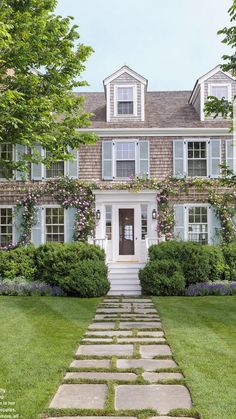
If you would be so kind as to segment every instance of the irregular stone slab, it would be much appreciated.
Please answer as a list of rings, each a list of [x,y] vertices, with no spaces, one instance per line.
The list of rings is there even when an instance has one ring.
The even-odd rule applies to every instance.
[[[193,419],[195,418],[185,417],[178,417],[174,416],[176,417],[170,416],[172,417],[168,416],[156,416],[148,418],[151,419]],[[59,418],[54,418],[57,419]],[[63,417],[62,419],[64,419]]]
[[[155,382],[160,380],[175,379],[175,380],[182,379],[184,378],[182,374],[181,373],[167,372],[163,372],[157,373],[153,372],[144,372],[142,375],[145,380],[151,382]]]
[[[163,337],[164,335],[165,334],[161,331],[138,331],[137,335],[140,336],[148,336],[159,337]]]
[[[163,325],[159,322],[120,322],[120,326],[118,326],[122,329],[133,328],[143,329],[152,328],[161,328],[162,326]]]
[[[191,400],[190,395],[186,387],[181,385],[125,385],[117,386],[115,390],[115,410],[124,409],[155,409],[162,414],[167,414],[172,409],[182,408],[187,409],[191,407]]]
[[[121,300],[118,298],[105,298],[103,301],[103,303],[112,302],[118,302]]]
[[[145,343],[149,342],[158,343],[166,342],[167,341],[163,338],[158,338],[152,337],[154,338],[137,337],[132,337],[130,338],[118,338],[117,341],[119,343],[131,343],[136,342],[141,343]]]
[[[151,309],[147,308],[135,308],[134,312],[144,314],[153,313],[157,313],[156,309],[150,308]]]
[[[125,331],[121,331],[117,330],[119,331],[94,331],[86,332],[85,336],[106,336],[110,337],[117,336],[132,336],[132,332],[131,330]],[[152,333],[156,333],[154,332],[149,332]],[[161,333],[163,332],[158,332]]]
[[[103,380],[109,380],[128,381],[135,381],[137,377],[137,375],[133,373],[124,373],[104,372],[70,372],[65,375],[65,379],[80,379]]]
[[[117,368],[121,369],[138,368],[142,368],[146,371],[155,371],[156,369],[169,368],[173,368],[177,367],[177,365],[173,360],[169,359],[162,360],[158,359],[118,359],[117,362]]]
[[[88,409],[101,409],[105,407],[106,398],[107,394],[107,386],[104,384],[62,384],[59,388],[50,404],[50,408],[61,409],[71,409],[75,408]]]
[[[129,312],[132,310],[128,307],[126,308],[101,308],[96,310],[97,313],[120,313]]]
[[[89,330],[98,329],[114,329],[115,327],[115,323],[113,322],[98,322],[96,323],[92,323],[88,328]]]
[[[151,299],[133,298],[126,298],[128,299],[122,298],[122,303],[126,302],[129,303],[150,303],[154,304],[153,303]]]
[[[171,355],[171,351],[169,346],[167,345],[149,345],[145,346],[144,345],[140,346],[140,353],[142,358],[147,359],[153,358],[156,356],[166,356]]]
[[[84,360],[73,360],[71,364],[70,365],[71,368],[110,368],[111,364],[111,361],[109,360],[95,360],[88,359]]]
[[[119,345],[113,344],[115,345],[109,344],[111,345],[83,345],[79,346],[78,351],[77,349],[76,355],[99,356],[128,356],[133,355],[133,345]]]
[[[125,416],[90,416],[64,416],[62,417],[51,417],[48,419],[137,419],[137,417]],[[173,419],[178,419],[180,418],[172,418]],[[190,418],[185,418],[184,419],[188,419]],[[181,418],[179,419],[183,419],[183,418]]]
[[[109,338],[87,338],[89,337],[82,339],[83,343],[84,341],[89,342],[96,342],[94,343],[99,342],[108,343],[113,341],[113,339]]]

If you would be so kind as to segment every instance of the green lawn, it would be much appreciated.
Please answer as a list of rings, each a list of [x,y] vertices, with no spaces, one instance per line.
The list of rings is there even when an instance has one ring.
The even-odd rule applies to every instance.
[[[46,408],[58,385],[62,379],[65,371],[69,365],[77,345],[93,316],[99,299],[54,298],[46,297],[0,297],[0,408],[11,406],[2,405],[3,402],[15,402],[15,408],[21,419],[36,419],[38,414]],[[1,398],[3,390],[7,390],[4,399]]]
[[[167,338],[171,346],[175,359],[183,370],[187,384],[192,394],[194,405],[200,413],[203,419],[236,419],[236,297],[159,297],[154,299],[163,323]]]

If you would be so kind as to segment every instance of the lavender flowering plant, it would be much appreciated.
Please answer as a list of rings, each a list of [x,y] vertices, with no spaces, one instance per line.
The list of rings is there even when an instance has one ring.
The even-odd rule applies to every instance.
[[[185,291],[185,295],[188,296],[211,296],[209,295],[217,296],[221,296],[236,295],[236,282],[230,281],[220,281],[216,282],[210,282],[193,284],[188,287]]]

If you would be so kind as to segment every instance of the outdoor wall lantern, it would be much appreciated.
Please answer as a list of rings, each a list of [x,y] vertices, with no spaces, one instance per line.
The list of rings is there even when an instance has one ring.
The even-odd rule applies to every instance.
[[[157,217],[157,211],[158,210],[154,209],[152,211],[152,218],[154,221]]]
[[[99,220],[101,219],[101,212],[98,208],[98,210],[96,210],[96,219]]]

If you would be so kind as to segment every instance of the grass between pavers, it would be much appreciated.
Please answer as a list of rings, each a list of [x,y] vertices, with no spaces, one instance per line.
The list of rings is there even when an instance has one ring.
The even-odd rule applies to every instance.
[[[50,297],[0,297],[0,388],[6,390],[4,401],[9,402],[15,402],[14,408],[20,419],[36,419],[41,412],[45,409],[60,383],[69,364],[80,339],[91,321],[100,299],[86,299]]]
[[[236,368],[236,296],[228,297],[157,297],[153,299],[160,314],[167,340],[171,347],[175,359],[182,369],[196,409],[200,412],[202,419],[236,419],[236,388],[235,384]]]

